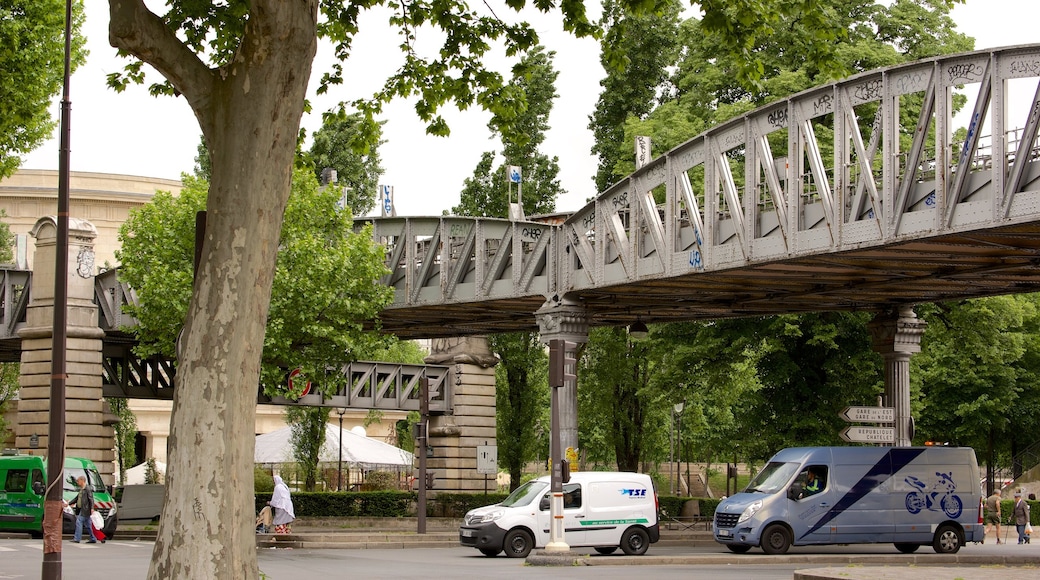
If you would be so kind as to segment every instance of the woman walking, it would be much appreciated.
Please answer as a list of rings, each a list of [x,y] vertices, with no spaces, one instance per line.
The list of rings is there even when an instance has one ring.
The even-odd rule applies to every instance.
[[[274,533],[279,534],[286,534],[291,533],[291,524],[295,517],[293,505],[289,489],[280,476],[275,475],[273,479],[275,484],[271,500],[269,504],[272,508],[274,512],[272,523],[274,527]]]

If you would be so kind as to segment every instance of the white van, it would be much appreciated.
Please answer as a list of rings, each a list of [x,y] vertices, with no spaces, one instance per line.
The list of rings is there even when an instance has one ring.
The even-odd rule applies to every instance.
[[[715,510],[714,539],[735,553],[743,553],[758,545],[768,554],[784,554],[791,545],[877,543],[892,543],[900,552],[911,553],[923,545],[931,545],[937,553],[956,553],[966,541],[981,542],[984,536],[978,463],[973,449],[965,447],[810,447],[785,449],[775,454],[744,491],[722,501]]]
[[[651,478],[644,474],[621,472],[579,472],[571,474],[569,482],[563,485],[564,501],[564,542],[571,547],[590,547],[602,554],[611,554],[619,547],[628,555],[643,555],[660,537],[657,515],[657,497]],[[549,498],[550,494],[550,476],[544,476],[520,486],[499,504],[474,509],[466,514],[459,531],[460,543],[464,546],[477,548],[486,556],[495,556],[504,550],[509,557],[522,558],[527,556],[533,548],[542,548],[549,542],[550,528]]]

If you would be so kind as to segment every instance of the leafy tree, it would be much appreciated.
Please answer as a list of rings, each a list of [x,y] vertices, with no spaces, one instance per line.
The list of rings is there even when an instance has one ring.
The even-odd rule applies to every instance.
[[[385,6],[391,27],[402,32],[403,63],[372,99],[353,104],[363,115],[370,144],[383,104],[396,96],[417,97],[416,112],[433,135],[450,132],[438,109],[450,101],[462,109],[478,105],[494,113],[504,134],[526,104],[517,90],[506,86],[500,75],[484,67],[484,58],[496,42],[505,43],[507,56],[515,56],[537,45],[537,35],[528,24],[510,25],[496,14],[481,15],[459,0],[431,4],[370,1],[309,0],[304,2],[169,0],[166,12],[157,16],[143,1],[110,0],[109,41],[132,59],[123,72],[110,75],[109,84],[118,90],[145,79],[144,63],[153,66],[166,80],[151,86],[153,94],[181,95],[193,109],[212,158],[207,233],[180,344],[178,390],[171,423],[168,492],[149,577],[257,577],[254,530],[240,514],[252,512],[249,476],[252,439],[225,435],[252,433],[256,382],[261,373],[261,349],[256,347],[266,325],[283,217],[289,200],[297,138],[318,38],[332,41],[337,59],[347,58],[363,12]],[[773,8],[788,11],[810,6],[817,0],[740,0],[744,12],[730,13],[730,1],[702,1],[709,23],[726,32],[722,39],[736,43],[767,32]],[[581,36],[599,34],[580,2],[561,2],[565,29]],[[429,59],[416,48],[416,35],[432,30],[440,34],[441,48]],[[342,67],[337,63],[322,79],[322,90],[343,82]],[[804,22],[826,36],[834,29],[809,13]],[[656,10],[660,1],[623,0],[631,7]],[[554,8],[554,2],[532,3],[543,12]],[[509,0],[508,7],[519,10],[526,0]],[[195,452],[201,443],[209,451],[204,457]]]
[[[454,215],[463,215],[493,217],[507,217],[509,213],[510,188],[516,189],[515,185],[508,182],[506,173],[508,166],[520,166],[522,171],[522,199],[525,215],[549,213],[554,210],[556,200],[563,192],[558,179],[558,157],[551,158],[540,152],[539,147],[544,141],[549,117],[556,94],[554,84],[558,75],[551,65],[556,53],[539,46],[532,49],[514,69],[512,79],[508,86],[526,96],[527,107],[513,120],[510,131],[498,133],[503,145],[502,154],[503,162],[494,167],[495,152],[484,152],[471,178],[465,180],[459,203],[451,210]],[[494,114],[488,128],[494,132],[506,122]]]
[[[617,1],[605,2],[603,20],[606,31],[601,43],[603,49],[601,60],[608,75],[600,82],[602,90],[589,123],[595,138],[592,151],[599,159],[595,180],[596,191],[603,191],[626,175],[614,172],[621,156],[631,159],[633,151],[630,142],[625,142],[624,122],[630,115],[641,119],[648,115],[660,98],[668,96],[669,67],[678,59],[678,31],[680,2],[669,2],[661,12],[638,15],[626,14]],[[613,67],[608,60],[623,55],[624,67]]]
[[[499,462],[510,475],[510,488],[514,489],[522,483],[523,470],[526,464],[542,455],[547,455],[549,424],[547,413],[549,406],[549,396],[547,380],[548,363],[544,347],[537,333],[503,333],[490,336],[488,340],[490,349],[499,356],[501,361],[496,370],[496,434]]]
[[[344,189],[344,206],[349,208],[354,216],[365,216],[375,205],[378,183],[382,171],[377,146],[385,141],[380,140],[380,125],[376,126],[374,135],[366,135],[363,131],[366,122],[360,114],[347,115],[342,111],[326,114],[323,126],[314,134],[310,154],[316,174],[320,180],[322,170],[329,168],[336,170],[338,182]],[[375,140],[374,146],[366,140],[370,137]]]
[[[62,91],[64,74],[65,18],[66,0],[7,0],[0,5],[0,69],[5,74],[0,87],[0,179],[14,173],[21,162],[20,156],[33,150],[50,136],[56,124],[50,115],[51,99]],[[70,69],[74,70],[85,61],[87,51],[83,48],[85,41],[80,32],[84,19],[82,2],[76,0],[73,9]]]
[[[922,351],[911,359],[911,379],[916,392],[917,438],[970,446],[983,450],[988,464],[1005,463],[1018,451],[1037,441],[1035,434],[1040,423],[1040,382],[1040,295],[1029,294],[1003,296],[919,306],[918,310],[928,325],[922,340]]]
[[[137,460],[135,447],[137,430],[136,416],[129,407],[127,398],[106,398],[111,410],[120,420],[114,425],[115,437],[115,442],[118,470],[118,482],[125,484],[127,470],[137,464]]]
[[[330,407],[288,406],[285,415],[286,421],[290,426],[290,442],[292,446],[292,455],[303,477],[305,491],[314,491],[317,479],[320,454],[326,439],[326,426],[328,422],[330,411]]]
[[[598,433],[603,445],[582,441],[581,446],[592,461],[608,460],[607,450],[611,450],[619,471],[638,471],[644,456],[646,439],[644,435],[648,426],[655,397],[651,387],[651,379],[654,375],[657,359],[647,356],[650,348],[646,342],[630,340],[626,327],[607,327],[591,329],[579,371],[579,422],[585,417],[600,419],[599,428],[591,432]],[[591,426],[592,420],[585,420],[585,426]]]

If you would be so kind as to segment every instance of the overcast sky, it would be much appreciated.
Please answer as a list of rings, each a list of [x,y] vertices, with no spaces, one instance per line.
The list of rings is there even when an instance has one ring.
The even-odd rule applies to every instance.
[[[133,86],[120,95],[105,87],[106,74],[119,71],[124,64],[107,42],[108,2],[89,0],[85,28],[90,54],[88,61],[73,75],[71,85],[71,170],[170,178],[192,171],[200,134],[196,120],[184,98],[150,98],[144,86]],[[449,138],[428,137],[408,101],[399,101],[386,108],[384,138],[388,141],[379,149],[385,174],[380,182],[394,186],[398,215],[437,215],[457,203],[464,178],[468,177],[484,151],[501,149],[487,129],[488,114],[475,109],[460,113],[447,107],[444,112],[453,132]],[[561,183],[568,193],[559,199],[560,211],[577,211],[595,192],[591,181],[597,165],[590,152],[593,140],[588,124],[604,77],[596,41],[575,39],[561,30],[559,18],[530,13],[524,16],[536,25],[543,44],[557,52],[555,66],[560,73],[557,84],[558,99],[555,103],[543,152],[560,157]],[[304,116],[303,123],[309,134],[321,126],[321,113],[339,102],[370,95],[396,67],[396,34],[379,32],[386,17],[373,13],[363,19],[351,60],[345,65],[346,83],[333,94],[317,97],[311,89],[312,113]],[[1040,42],[1040,3],[1035,0],[968,0],[952,12],[960,31],[975,37],[977,49]],[[58,141],[54,138],[26,157],[23,169],[58,169]],[[312,88],[331,60],[330,50],[320,51],[312,75]],[[500,1],[490,1],[501,18],[513,15]],[[59,96],[51,110],[56,119],[59,111]],[[508,77],[508,67],[503,63],[500,71]]]

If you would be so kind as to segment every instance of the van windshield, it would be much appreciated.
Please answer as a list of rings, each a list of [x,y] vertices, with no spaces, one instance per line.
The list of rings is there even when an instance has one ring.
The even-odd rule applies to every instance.
[[[80,489],[77,480],[80,476],[87,478],[88,485],[95,494],[100,493],[107,493],[107,489],[100,475],[96,470],[90,469],[84,469],[79,466],[74,468],[65,468],[63,482],[63,490],[67,492],[76,492]]]
[[[532,480],[522,485],[515,490],[499,504],[504,507],[528,505],[536,498],[541,496],[544,490],[548,487],[549,483]]]
[[[778,492],[785,488],[788,483],[798,470],[800,464],[787,462],[769,462],[749,484],[745,491],[748,493],[758,493],[773,494]]]

